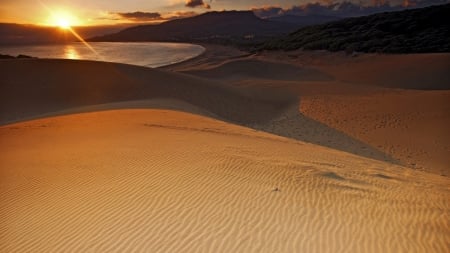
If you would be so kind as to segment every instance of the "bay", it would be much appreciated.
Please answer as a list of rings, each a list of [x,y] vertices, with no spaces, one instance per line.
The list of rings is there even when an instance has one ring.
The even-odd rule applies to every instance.
[[[168,43],[146,42],[94,42],[87,44],[80,42],[57,45],[32,45],[10,46],[4,46],[0,47],[0,54],[3,54],[16,56],[20,54],[40,58],[52,58],[82,60],[90,60],[112,62],[130,64],[148,67],[159,67],[184,61],[197,56],[204,52],[205,49],[201,46],[197,45],[182,43]]]

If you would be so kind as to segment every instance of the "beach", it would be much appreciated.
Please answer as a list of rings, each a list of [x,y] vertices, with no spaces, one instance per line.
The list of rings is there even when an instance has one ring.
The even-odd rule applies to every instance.
[[[254,54],[223,46],[204,45],[206,51],[201,55],[185,62],[154,69],[122,64],[87,61],[32,59],[0,60],[0,113],[0,179],[0,252],[338,252],[447,252],[450,240],[448,188],[449,184],[450,103],[449,54],[384,55],[372,54],[352,55],[319,51],[261,52]]]

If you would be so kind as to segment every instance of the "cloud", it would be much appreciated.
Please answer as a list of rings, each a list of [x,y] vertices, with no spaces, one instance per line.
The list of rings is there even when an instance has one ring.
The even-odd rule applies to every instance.
[[[99,17],[95,18],[97,20],[106,20],[127,22],[146,23],[159,23],[176,19],[186,18],[198,15],[198,13],[193,11],[180,11],[170,12],[162,14],[157,12],[145,12],[137,11],[135,12],[118,13],[116,12],[102,12]]]
[[[371,0],[369,5],[365,5],[361,3],[359,4],[346,1],[342,2],[332,1],[324,1],[321,3],[317,2],[313,3],[308,3],[303,5],[293,6],[290,8],[284,9],[277,6],[266,6],[252,9],[256,15],[262,18],[267,18],[288,15],[305,16],[316,15],[342,17],[352,17],[368,15],[381,12],[397,11],[409,8],[416,8],[449,3],[450,0],[402,0],[390,2],[386,0]]]
[[[175,12],[169,13],[166,15],[164,15],[164,18],[168,20],[178,19],[191,17],[194,16],[198,15],[199,14],[193,11],[189,11],[185,12],[181,11],[177,11]]]
[[[121,19],[125,19],[135,21],[150,21],[161,20],[162,18],[161,14],[156,12],[143,12],[137,11],[137,12],[117,13],[114,14],[118,15]]]
[[[262,6],[264,7],[257,8],[253,8],[252,11],[258,16],[264,18],[268,18],[280,16],[285,15],[286,12],[287,11],[282,8],[277,6]]]
[[[193,8],[198,7],[200,7],[198,6],[203,7],[207,9],[210,9],[211,7],[210,5],[206,3],[202,0],[186,0],[186,2],[185,6],[188,7]]]

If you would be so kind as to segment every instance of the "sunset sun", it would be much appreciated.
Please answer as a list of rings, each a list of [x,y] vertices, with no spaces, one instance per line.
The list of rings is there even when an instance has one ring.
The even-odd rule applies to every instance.
[[[62,29],[67,30],[71,28],[76,22],[76,18],[72,15],[70,13],[64,12],[56,12],[58,13],[54,13],[51,18],[51,25],[58,27]]]
[[[69,20],[64,18],[60,18],[57,22],[57,26],[61,28],[62,29],[68,29],[72,26],[71,25]]]

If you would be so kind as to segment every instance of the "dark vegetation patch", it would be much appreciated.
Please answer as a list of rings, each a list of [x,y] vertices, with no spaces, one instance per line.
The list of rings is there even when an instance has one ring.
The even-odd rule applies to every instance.
[[[392,177],[379,173],[374,175],[376,177],[377,177],[385,179],[394,179]]]
[[[351,18],[329,23],[302,28],[286,36],[270,40],[266,42],[261,46],[257,47],[257,50],[295,50],[299,49],[312,50],[345,51],[349,53],[354,52],[383,53],[427,53],[450,52],[450,4],[403,11],[383,13],[363,17]]]
[[[36,58],[31,56],[25,55],[19,54],[19,55],[15,57],[10,55],[8,55],[0,54],[0,59],[23,59]]]
[[[331,179],[338,180],[345,180],[345,178],[340,176],[337,174],[333,172],[328,172],[321,174],[323,176]]]

